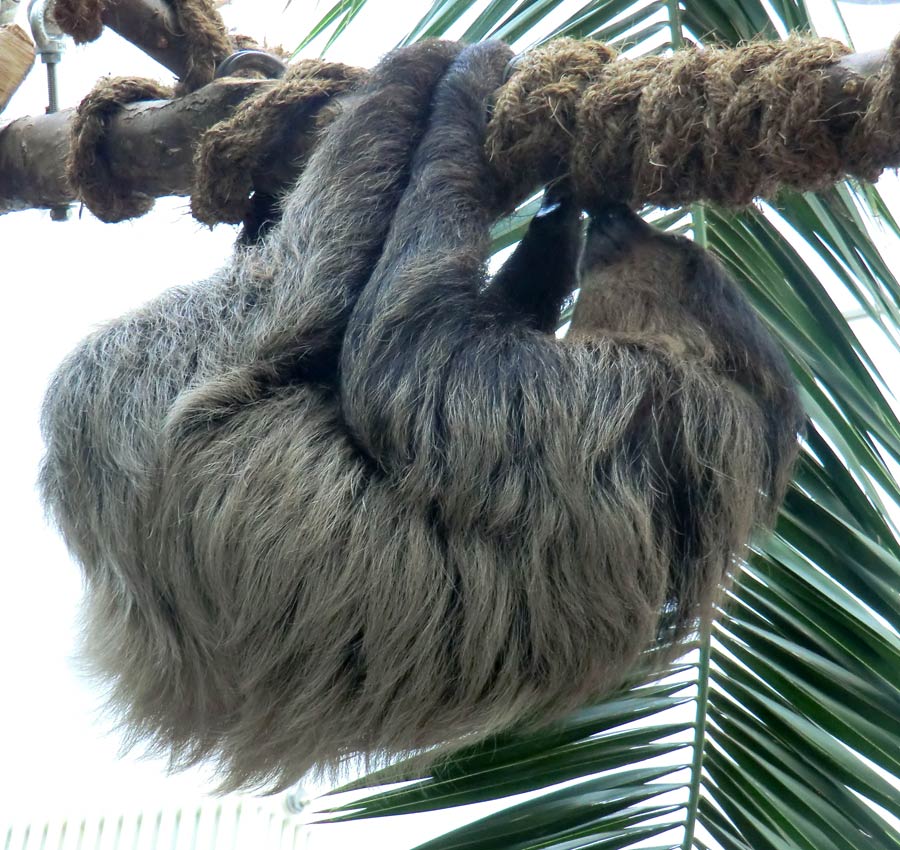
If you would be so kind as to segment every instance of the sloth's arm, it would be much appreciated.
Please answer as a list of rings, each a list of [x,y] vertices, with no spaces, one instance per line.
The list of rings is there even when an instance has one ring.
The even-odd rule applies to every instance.
[[[548,187],[542,205],[516,249],[489,283],[483,296],[496,307],[498,312],[545,333],[554,333],[559,323],[561,307],[578,286],[578,269],[581,246],[581,214],[577,204],[566,188]]]
[[[514,489],[528,491],[523,498],[538,500],[543,486],[564,494],[593,489],[595,466],[621,452],[621,438],[638,409],[662,390],[662,377],[641,353],[604,345],[597,351],[565,346],[534,327],[547,319],[540,298],[526,287],[518,321],[508,322],[509,306],[497,307],[498,291],[510,305],[516,301],[515,277],[502,278],[493,291],[481,292],[493,208],[483,151],[485,100],[502,72],[503,54],[489,44],[470,48],[445,79],[433,110],[432,127],[415,154],[410,184],[399,206],[383,254],[350,319],[341,359],[341,398],[344,417],[361,449],[422,501],[434,500],[445,511],[490,524],[493,510],[515,511]],[[507,485],[511,494],[501,509]]]

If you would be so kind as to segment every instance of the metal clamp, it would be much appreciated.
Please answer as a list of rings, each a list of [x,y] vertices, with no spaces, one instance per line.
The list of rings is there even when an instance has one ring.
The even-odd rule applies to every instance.
[[[255,49],[246,49],[236,51],[224,59],[218,66],[215,73],[215,77],[220,78],[234,75],[237,71],[254,71],[264,74],[267,78],[276,79],[283,77],[287,68],[287,64],[274,55],[263,50]]]

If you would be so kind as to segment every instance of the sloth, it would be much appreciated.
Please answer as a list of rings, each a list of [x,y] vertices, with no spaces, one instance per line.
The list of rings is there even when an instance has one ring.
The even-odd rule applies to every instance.
[[[84,651],[129,739],[168,755],[174,767],[212,760],[226,788],[280,789],[312,769],[331,772],[360,755],[372,761],[409,753],[440,753],[510,726],[545,722],[612,691],[651,647],[674,648],[709,615],[754,526],[770,520],[786,484],[801,418],[796,392],[784,359],[721,266],[693,242],[658,233],[623,206],[593,209],[582,258],[580,202],[553,191],[504,269],[487,280],[490,226],[502,212],[484,155],[486,117],[511,52],[503,45],[426,42],[388,54],[357,94],[344,99],[302,176],[284,200],[281,221],[212,280],[175,290],[92,334],[59,368],[44,403],[43,499],[85,575]],[[562,303],[581,285],[569,336],[555,337]]]

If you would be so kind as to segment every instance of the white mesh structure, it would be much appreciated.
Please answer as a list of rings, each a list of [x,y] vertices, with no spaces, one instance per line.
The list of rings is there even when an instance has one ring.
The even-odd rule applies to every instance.
[[[308,830],[298,817],[260,801],[246,800],[210,800],[193,806],[150,808],[130,814],[109,813],[76,818],[55,818],[17,822],[0,816],[0,850],[303,850],[308,847]]]

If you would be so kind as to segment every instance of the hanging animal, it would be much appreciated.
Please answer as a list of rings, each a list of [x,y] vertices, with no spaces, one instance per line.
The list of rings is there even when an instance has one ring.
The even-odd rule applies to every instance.
[[[612,690],[655,641],[672,647],[705,617],[755,523],[768,521],[783,492],[802,417],[786,362],[721,267],[696,244],[657,233],[623,208],[594,209],[580,270],[581,292],[568,338],[555,338],[561,304],[579,284],[580,210],[565,192],[550,197],[506,267],[488,280],[489,226],[502,213],[483,153],[488,106],[511,54],[503,45],[427,42],[388,54],[359,93],[345,98],[270,232],[211,280],[174,290],[92,334],[63,364],[50,387],[42,419],[47,451],[41,478],[44,499],[86,578],[85,650],[131,740],[148,742],[179,766],[212,759],[228,787],[281,788],[312,768],[331,769],[352,758],[446,749],[517,723],[545,722]]]

